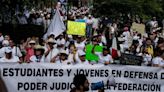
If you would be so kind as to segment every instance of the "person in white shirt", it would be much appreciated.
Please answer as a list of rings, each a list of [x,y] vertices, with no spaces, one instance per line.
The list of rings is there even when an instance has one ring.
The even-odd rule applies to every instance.
[[[127,26],[126,28],[125,26],[124,31],[122,35],[123,35],[123,40],[124,40],[123,44],[120,44],[121,52],[123,52],[127,49],[129,48],[129,41],[130,33]]]
[[[63,35],[60,35],[58,40],[57,38],[56,44],[57,42],[57,46],[59,50],[64,50],[66,42],[66,40],[65,40]]]
[[[68,60],[68,55],[65,50],[63,50],[60,52],[59,59],[55,61],[55,65],[56,64],[68,65],[72,64],[72,62]]]
[[[80,50],[76,53],[75,58],[76,65],[77,64],[86,64],[86,65],[90,64],[88,60],[86,60],[85,55],[86,55],[84,51]]]
[[[85,46],[85,42],[83,41],[82,43],[82,37],[78,36],[75,43],[75,48],[76,46],[77,50],[84,50]]]
[[[20,60],[23,61],[22,56],[22,54],[19,48],[20,47],[15,46],[15,44],[12,39],[11,41],[10,39],[9,44],[12,49],[12,54],[15,56],[19,57]]]
[[[68,58],[68,60],[72,62],[72,64],[75,64],[75,56],[77,52],[77,50],[74,44],[70,44],[67,50],[69,50],[67,52],[69,53]]]
[[[111,55],[109,54],[109,50],[107,48],[103,48],[103,54],[102,52],[99,56],[99,63],[101,63],[107,65],[113,63],[113,59]]]
[[[0,62],[20,62],[19,58],[16,56],[12,55],[12,48],[10,47],[6,47],[5,50],[5,56],[0,59]]]
[[[34,62],[41,63],[45,62],[44,49],[42,46],[38,45],[36,45],[34,49],[34,55],[30,57],[30,62]]]
[[[152,66],[155,67],[163,67],[164,69],[164,51],[162,50],[160,50],[159,53],[159,55],[152,59]]]
[[[0,50],[0,58],[4,57],[5,55],[5,48],[9,46],[9,41],[8,40],[4,40],[2,43],[2,48]]]
[[[59,53],[59,50],[58,49],[54,47],[55,42],[54,39],[50,38],[49,40],[48,38],[47,44],[47,48],[45,50],[45,62],[48,62],[55,63],[55,61]]]

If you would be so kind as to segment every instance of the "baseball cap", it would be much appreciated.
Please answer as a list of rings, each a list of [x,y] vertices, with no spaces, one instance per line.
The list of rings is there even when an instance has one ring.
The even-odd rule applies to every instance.
[[[12,48],[10,47],[6,47],[5,49],[5,53],[11,53],[12,52]]]

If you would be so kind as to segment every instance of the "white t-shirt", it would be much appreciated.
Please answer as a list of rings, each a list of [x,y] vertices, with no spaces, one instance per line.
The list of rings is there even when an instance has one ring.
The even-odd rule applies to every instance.
[[[4,55],[4,57],[0,59],[0,62],[16,62],[20,61],[18,57],[16,56],[12,56],[12,58],[11,59],[7,59]]]
[[[104,64],[106,62],[114,63],[113,62],[112,56],[108,54],[109,55],[103,56],[105,55],[101,54],[99,56],[100,61],[99,59],[99,63],[103,63]]]
[[[57,39],[56,43],[59,45],[65,44],[66,42],[64,38],[62,39]]]
[[[85,43],[84,42],[80,42],[80,43],[75,42],[75,46],[77,49],[78,50],[84,50],[85,46]]]
[[[14,46],[12,49],[12,54],[19,57],[22,57],[22,54],[19,48]]]
[[[45,58],[45,62],[50,62],[52,58],[58,55],[59,54],[59,50],[55,48],[54,49],[53,48]],[[46,50],[45,52],[47,52]]]
[[[43,56],[39,59],[35,56],[37,55],[34,55],[30,57],[30,61],[33,62],[41,62],[41,63],[45,62],[45,57]]]
[[[156,57],[152,59],[152,64],[158,64],[160,66],[164,66],[164,60],[160,57]]]
[[[69,65],[73,64],[68,60],[63,60],[65,61],[61,60],[58,60],[54,63],[56,64]]]

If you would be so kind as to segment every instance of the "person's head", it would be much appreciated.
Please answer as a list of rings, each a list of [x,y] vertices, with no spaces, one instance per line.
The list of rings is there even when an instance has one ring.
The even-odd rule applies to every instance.
[[[12,48],[10,47],[6,47],[5,50],[5,56],[7,59],[11,59],[12,57]]]
[[[88,15],[88,18],[91,19],[93,17],[90,15]]]
[[[150,38],[146,38],[146,45],[148,46],[152,45],[152,42]]]
[[[156,17],[153,17],[152,20],[155,21],[156,21]]]
[[[86,60],[85,55],[86,55],[84,51],[80,51],[78,52],[80,60],[83,62]]]
[[[89,91],[89,82],[85,75],[83,74],[78,74],[77,76],[76,74],[73,80],[73,84],[75,85],[76,89],[80,90],[84,92],[85,91]]]
[[[44,53],[44,48],[42,46],[38,45],[36,45],[34,49],[34,54],[37,56],[43,55]]]
[[[10,39],[9,43],[10,47],[13,47],[15,44],[12,39],[11,41]]]
[[[81,42],[81,36],[77,36],[77,41],[76,39],[77,43],[79,43]]]
[[[2,36],[2,32],[0,32],[0,36]]]
[[[107,48],[103,48],[103,54],[105,57],[108,53],[109,55],[109,50]]]
[[[71,44],[69,47],[70,53],[72,53],[76,52],[76,48],[74,44]]]
[[[67,51],[62,51],[60,54],[60,58],[59,56],[60,60],[66,60],[68,57],[67,53],[65,52]]]
[[[29,44],[31,48],[35,48],[33,47],[37,44],[36,43],[34,40],[32,40],[28,42],[30,43]]]
[[[53,48],[55,43],[54,39],[50,38],[50,40],[49,38],[47,42],[50,48]]]
[[[10,40],[10,36],[9,35],[5,35],[4,40],[8,40],[9,41]]]

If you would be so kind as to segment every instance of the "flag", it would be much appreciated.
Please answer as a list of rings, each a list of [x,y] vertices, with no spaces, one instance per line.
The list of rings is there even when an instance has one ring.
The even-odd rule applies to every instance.
[[[47,38],[50,34],[54,34],[56,38],[58,36],[66,30],[66,28],[61,18],[61,16],[59,10],[56,10],[56,12],[50,25],[49,26],[47,31],[45,35],[44,34],[44,39],[48,39]]]
[[[69,21],[68,20],[67,29],[67,34],[72,35],[78,35],[85,36],[86,30],[86,23],[79,22]]]

